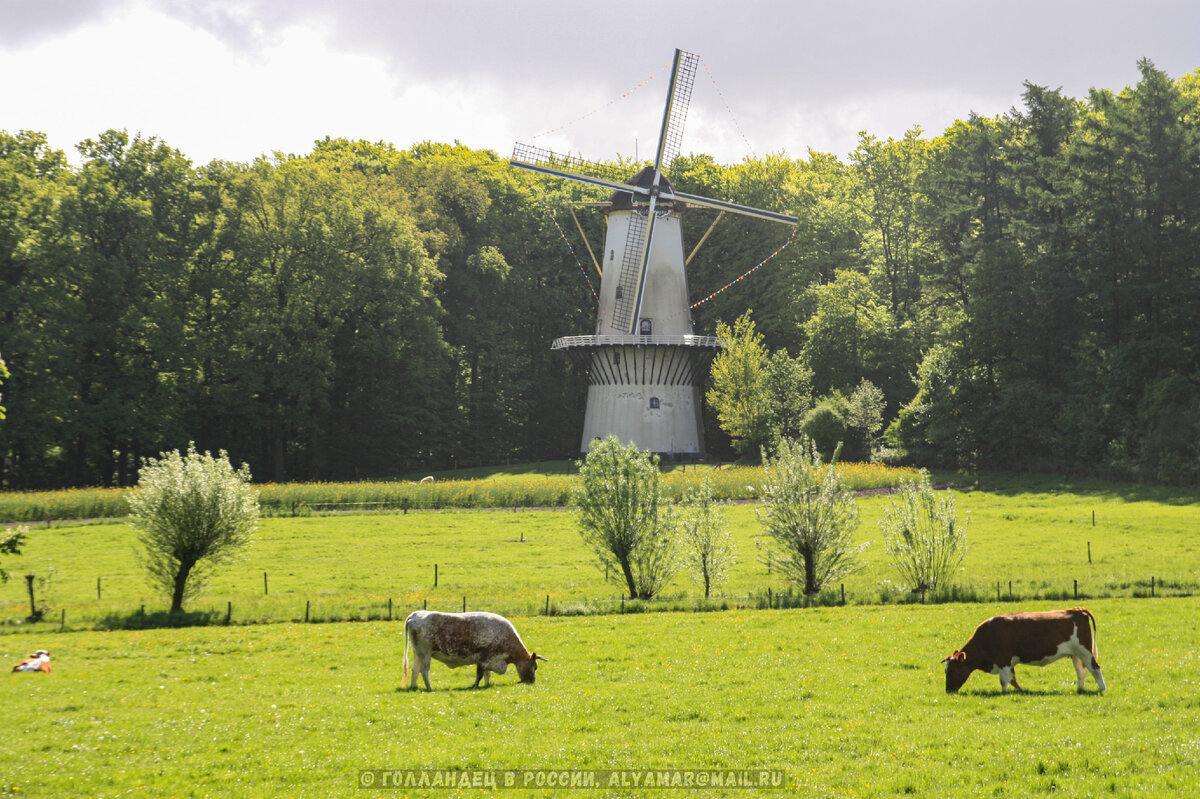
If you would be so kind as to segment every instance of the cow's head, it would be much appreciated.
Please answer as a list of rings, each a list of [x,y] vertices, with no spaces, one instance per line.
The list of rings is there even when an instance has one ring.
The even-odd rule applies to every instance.
[[[537,661],[540,660],[546,661],[547,659],[534,653],[530,653],[529,658],[523,661],[519,661],[515,663],[519,678],[522,682],[531,684],[535,682],[537,666]]]
[[[954,693],[963,685],[975,668],[967,664],[966,654],[962,651],[957,651],[944,659],[946,671],[946,693]]]

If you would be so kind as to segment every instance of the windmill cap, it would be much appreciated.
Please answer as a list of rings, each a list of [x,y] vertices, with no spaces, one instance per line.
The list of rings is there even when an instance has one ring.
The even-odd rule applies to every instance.
[[[632,209],[632,194],[616,190],[610,197],[611,209],[615,211]],[[626,182],[628,185],[647,187],[653,184],[654,170],[653,166],[647,166]],[[660,187],[670,192],[674,193],[674,187],[664,174],[660,180]],[[676,202],[672,204],[676,210],[680,210],[684,207],[682,202]]]

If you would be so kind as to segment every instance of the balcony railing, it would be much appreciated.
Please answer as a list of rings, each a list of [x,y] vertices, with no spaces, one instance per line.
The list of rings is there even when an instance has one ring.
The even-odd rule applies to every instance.
[[[603,346],[672,346],[721,349],[722,345],[716,336],[679,335],[592,335],[590,336],[571,336],[555,339],[551,346],[551,350],[562,350],[576,348],[587,348]]]

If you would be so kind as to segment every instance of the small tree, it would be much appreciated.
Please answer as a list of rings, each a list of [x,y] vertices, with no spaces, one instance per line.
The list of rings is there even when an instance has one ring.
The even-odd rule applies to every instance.
[[[773,457],[764,454],[765,481],[762,487],[762,497],[766,512],[756,511],[759,520],[780,552],[771,554],[772,561],[795,583],[802,585],[805,595],[818,594],[828,583],[857,569],[857,556],[867,545],[854,546],[851,536],[859,521],[853,493],[844,486],[837,468],[838,447],[829,463],[823,466],[820,454],[810,439],[795,441],[782,438]]]
[[[879,524],[883,533],[885,550],[913,592],[933,591],[947,583],[953,572],[963,563],[967,550],[966,522],[959,523],[953,496],[947,491],[940,499],[931,485],[928,473],[922,469],[917,479],[902,481],[899,493],[883,509]]]
[[[9,555],[19,555],[28,529],[27,525],[14,528],[10,526],[5,528],[4,532],[0,534],[0,554]],[[7,570],[0,568],[0,582],[5,582],[11,577]]]
[[[234,471],[224,450],[216,458],[207,452],[200,454],[191,444],[185,456],[175,450],[147,460],[139,472],[139,480],[129,497],[130,515],[127,521],[138,530],[145,563],[151,582],[171,596],[171,613],[183,610],[183,601],[201,591],[209,569],[232,558],[250,539],[259,517],[257,493],[250,485],[250,473],[247,464]]]
[[[663,501],[657,458],[640,452],[634,444],[622,445],[616,437],[611,436],[602,442],[594,443],[585,460],[578,464],[582,483],[573,493],[572,500],[579,513],[579,523],[582,536],[618,584],[623,579],[631,598],[650,599],[660,591],[676,570],[672,525],[659,512]]]
[[[688,490],[684,495],[678,515],[678,525],[684,563],[695,581],[704,586],[704,596],[708,600],[712,589],[727,581],[729,568],[735,562],[727,520],[721,509],[721,504],[714,499],[711,480],[706,476],[700,486]]]
[[[718,321],[717,334],[724,348],[715,358],[711,367],[711,386],[705,398],[717,415],[720,427],[730,436],[734,448],[742,455],[757,452],[770,438],[770,396],[767,390],[769,354],[761,334],[756,329],[749,310],[731,326]]]

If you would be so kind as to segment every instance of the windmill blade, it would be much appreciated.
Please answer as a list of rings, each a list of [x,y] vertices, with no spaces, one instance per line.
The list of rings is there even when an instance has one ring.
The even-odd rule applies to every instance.
[[[636,335],[641,312],[659,198],[668,199],[670,192],[662,193],[663,172],[675,158],[679,150],[699,56],[676,49],[673,63],[670,87],[665,109],[655,158],[653,179],[648,190],[649,203],[644,222],[644,232],[635,229],[643,226],[632,221],[640,219],[636,208],[627,234],[625,255],[620,276],[623,293],[636,288],[632,306],[614,315],[614,325]]]
[[[795,225],[799,220],[789,215],[756,208],[725,201],[718,200],[676,191],[669,198],[673,200],[680,200],[692,205],[736,213],[755,218]]]
[[[559,177],[630,194],[635,193],[647,195],[651,192],[648,187],[633,186],[625,182],[615,168],[581,159],[573,156],[556,154],[549,150],[528,145],[516,143],[510,162],[513,166],[543,174]]]
[[[612,328],[621,333],[635,334],[645,281],[646,267],[649,258],[651,237],[654,223],[657,199],[651,194],[650,203],[645,209],[645,216],[636,205],[630,214],[621,266],[618,273],[617,296],[613,304]]]
[[[671,82],[663,119],[655,162],[655,171],[660,174],[667,169],[678,153],[681,145],[684,126],[694,83],[694,79],[699,60],[697,55],[676,49],[672,70]],[[656,173],[655,186],[660,182]]]

